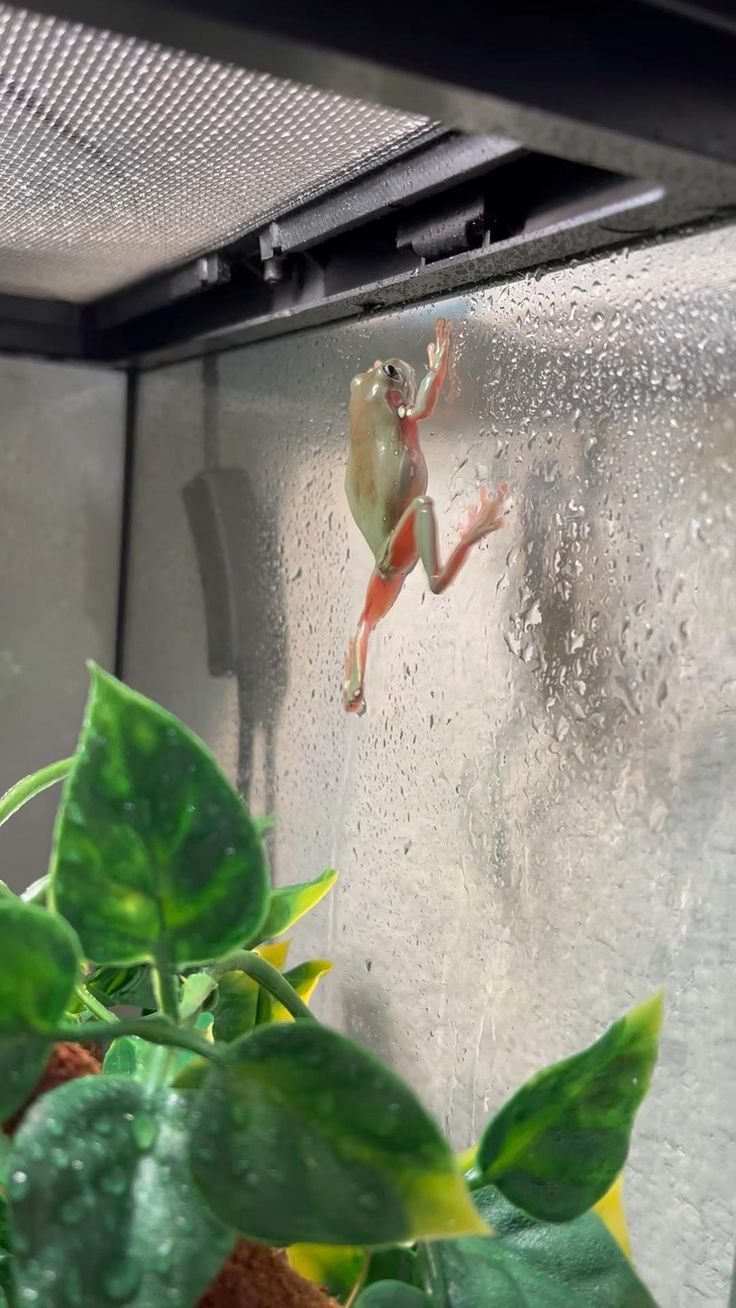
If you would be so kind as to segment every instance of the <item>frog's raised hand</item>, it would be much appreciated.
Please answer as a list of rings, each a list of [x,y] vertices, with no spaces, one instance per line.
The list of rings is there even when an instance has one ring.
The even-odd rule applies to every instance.
[[[479,507],[473,512],[446,564],[440,563],[434,502],[425,494],[428,480],[426,464],[419,446],[418,422],[433,414],[448,367],[452,324],[447,319],[437,319],[434,340],[428,347],[429,368],[417,389],[415,371],[401,359],[377,360],[370,370],[353,378],[349,405],[350,441],[346,479],[346,494],[353,517],[374,553],[375,564],[355,638],[349,645],[343,698],[347,711],[360,712],[364,709],[364,676],[370,632],[396,600],[407,576],[420,557],[433,593],[440,594],[452,582],[474,544],[503,525],[503,507],[509,488],[501,482],[492,500],[483,489]]]

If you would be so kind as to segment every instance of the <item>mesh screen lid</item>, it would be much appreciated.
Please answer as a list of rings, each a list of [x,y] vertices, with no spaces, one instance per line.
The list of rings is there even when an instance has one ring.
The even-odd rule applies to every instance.
[[[430,127],[428,120],[137,40],[0,5],[0,292],[86,301],[224,243],[418,143]]]

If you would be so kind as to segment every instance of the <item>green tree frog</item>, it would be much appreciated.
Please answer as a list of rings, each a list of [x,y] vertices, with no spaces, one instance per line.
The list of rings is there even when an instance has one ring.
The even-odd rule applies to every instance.
[[[346,710],[360,713],[365,709],[364,684],[368,644],[372,629],[394,604],[409,573],[420,558],[432,592],[439,595],[450,585],[475,543],[504,525],[503,510],[509,487],[501,482],[492,500],[482,488],[478,507],[471,512],[455,547],[444,565],[440,561],[434,501],[425,494],[428,482],[427,466],[419,445],[418,423],[433,414],[447,372],[451,338],[451,321],[441,318],[436,321],[434,341],[428,346],[428,369],[417,388],[415,370],[401,359],[379,360],[352,381],[349,406],[350,438],[345,488],[351,513],[376,559],[355,638],[351,640],[347,657],[343,697]]]

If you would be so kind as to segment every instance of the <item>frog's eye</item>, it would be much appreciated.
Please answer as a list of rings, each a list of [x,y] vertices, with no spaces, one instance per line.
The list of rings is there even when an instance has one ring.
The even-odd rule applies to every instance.
[[[385,364],[383,369],[386,375],[392,380],[397,381],[401,380],[401,375],[398,369],[392,364]]]

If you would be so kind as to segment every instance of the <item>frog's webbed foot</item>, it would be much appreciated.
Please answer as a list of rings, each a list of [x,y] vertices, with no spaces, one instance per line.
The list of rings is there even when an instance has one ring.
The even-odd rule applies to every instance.
[[[427,496],[421,496],[416,502],[416,545],[433,594],[441,594],[451,584],[474,545],[488,534],[504,526],[503,508],[508,492],[507,483],[501,482],[492,501],[484,488],[480,494],[480,504],[472,511],[461,532],[459,540],[446,562],[442,564],[439,554],[437,525],[433,501]]]
[[[430,370],[435,370],[449,352],[452,328],[451,320],[443,318],[438,318],[435,325],[435,340],[428,345],[427,349],[428,361]]]
[[[502,528],[504,524],[504,507],[509,491],[508,485],[505,481],[498,484],[494,498],[490,499],[487,489],[482,486],[479,496],[479,504],[470,509],[461,530],[461,539],[469,544],[475,544],[489,534]]]

